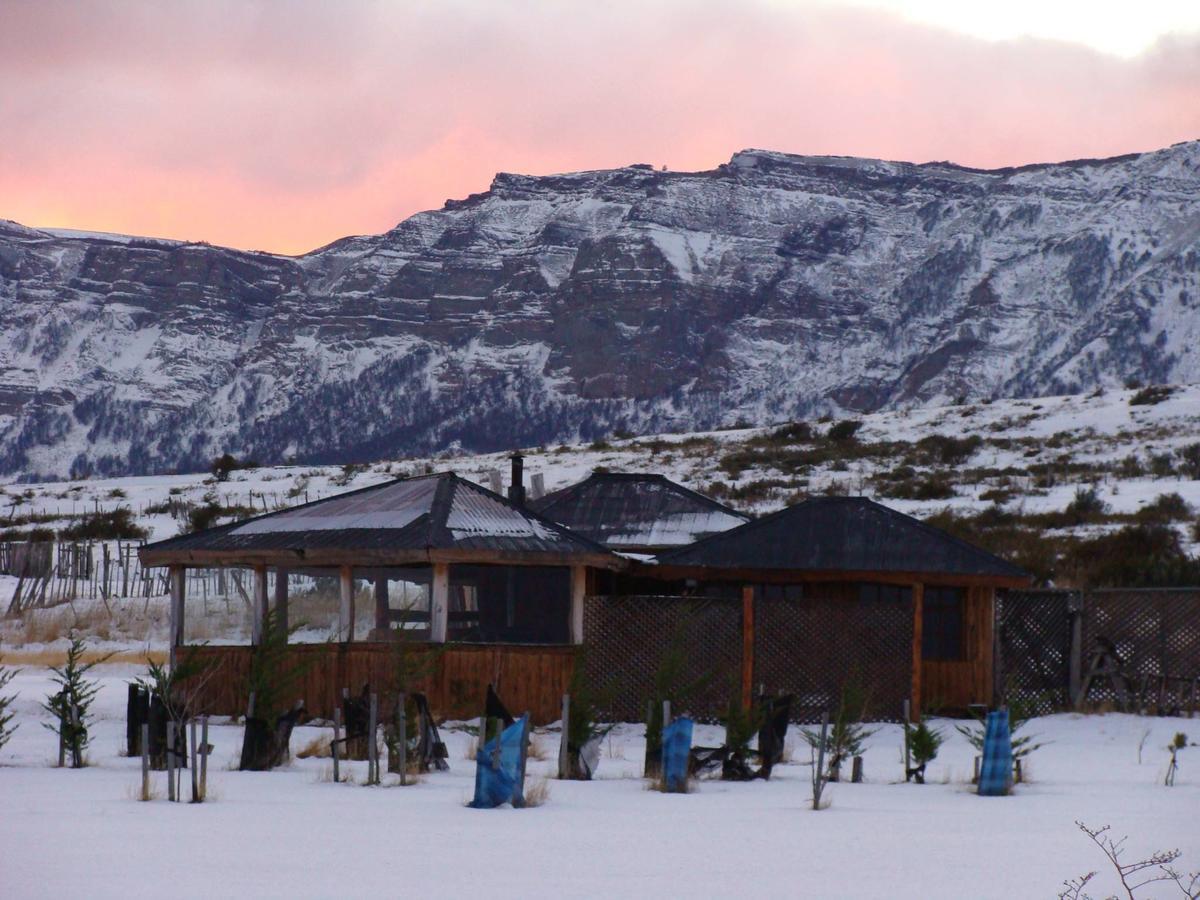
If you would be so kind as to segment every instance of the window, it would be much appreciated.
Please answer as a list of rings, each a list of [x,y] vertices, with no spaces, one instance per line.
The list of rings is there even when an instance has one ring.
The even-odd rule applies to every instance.
[[[924,590],[922,628],[922,656],[924,660],[945,661],[965,659],[963,627],[963,592],[962,588],[927,586]]]
[[[865,582],[858,585],[860,603],[902,603],[907,604],[911,603],[911,587],[907,586]]]

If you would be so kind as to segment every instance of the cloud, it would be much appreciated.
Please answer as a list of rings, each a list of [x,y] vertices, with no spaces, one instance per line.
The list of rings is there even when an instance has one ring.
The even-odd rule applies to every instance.
[[[539,173],[647,162],[679,169],[712,167],[748,145],[801,153],[835,153],[994,166],[1145,150],[1200,136],[1200,35],[1167,37],[1142,56],[1124,60],[1071,44],[1036,40],[982,41],[881,13],[804,4],[787,9],[721,0],[642,3],[250,3],[222,1],[160,4],[7,3],[0,10],[0,215],[27,222],[205,239],[218,243],[299,252],[346,234],[383,230],[414,211],[485,188],[495,170]]]

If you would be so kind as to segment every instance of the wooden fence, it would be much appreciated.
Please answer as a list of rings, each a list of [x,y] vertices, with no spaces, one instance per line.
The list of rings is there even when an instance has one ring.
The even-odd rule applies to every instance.
[[[1074,590],[1011,591],[1002,597],[999,614],[1000,679],[1009,699],[1020,699],[1041,713],[1063,709],[1107,706],[1131,712],[1193,715],[1200,707],[1200,588]]]
[[[18,582],[6,612],[7,616],[16,616],[29,609],[51,607],[81,599],[106,600],[120,598],[139,598],[147,600],[168,593],[166,570],[142,567],[136,553],[142,541],[47,542],[0,542],[0,574],[16,575]]]
[[[435,644],[405,642],[406,653],[430,653],[431,672],[408,689],[425,692],[436,715],[448,718],[473,718],[482,712],[488,683],[494,684],[501,698],[514,714],[529,711],[535,724],[545,724],[559,719],[562,695],[568,688],[578,648],[570,646]],[[283,665],[301,669],[294,699],[303,699],[310,716],[330,720],[343,688],[357,694],[365,683],[380,695],[384,708],[396,689],[397,645],[386,641],[290,645]],[[194,659],[205,664],[205,673],[196,677],[199,711],[215,715],[240,715],[246,712],[252,648],[245,646],[194,646],[180,649],[179,660]]]

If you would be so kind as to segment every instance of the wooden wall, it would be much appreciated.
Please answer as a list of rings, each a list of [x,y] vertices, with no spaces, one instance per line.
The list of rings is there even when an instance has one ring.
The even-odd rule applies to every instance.
[[[969,705],[975,703],[992,704],[994,681],[993,656],[994,587],[977,587],[966,588],[963,615],[963,659],[954,661],[921,660],[920,694],[923,708],[963,713]]]
[[[513,715],[530,711],[535,725],[556,721],[561,715],[561,698],[570,681],[577,649],[569,646],[474,645],[459,644],[435,645],[414,642],[407,645],[409,652],[440,649],[429,675],[409,689],[425,692],[436,715],[448,718],[468,718],[480,715],[488,683],[492,683]],[[394,643],[356,643],[298,644],[288,647],[288,660],[304,667],[296,699],[303,698],[310,716],[330,719],[343,686],[357,693],[366,682],[383,697],[393,692],[396,652]],[[199,678],[200,711],[215,715],[244,715],[252,648],[245,646],[198,646],[181,648],[179,658],[203,660],[210,666]]]

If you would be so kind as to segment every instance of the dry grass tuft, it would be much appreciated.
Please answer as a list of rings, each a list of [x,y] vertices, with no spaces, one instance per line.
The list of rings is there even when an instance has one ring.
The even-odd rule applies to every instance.
[[[332,754],[331,744],[333,739],[328,736],[316,736],[300,749],[294,753],[295,757],[300,759],[317,758],[331,758]]]
[[[538,777],[526,782],[524,792],[525,808],[535,808],[541,806],[550,798],[550,780],[545,777]]]
[[[550,758],[549,753],[544,743],[536,738],[531,736],[527,753],[529,759],[540,761],[544,761]]]
[[[134,784],[127,785],[126,794],[127,799],[142,802],[162,799],[163,795],[162,790],[156,785],[152,777],[150,781],[149,790],[149,794],[143,794],[140,775],[138,779]]]

